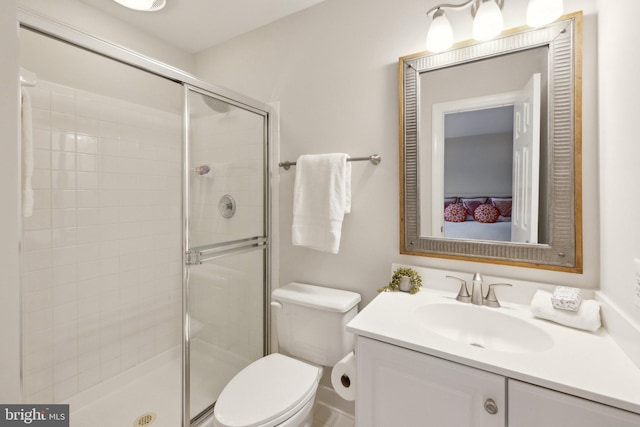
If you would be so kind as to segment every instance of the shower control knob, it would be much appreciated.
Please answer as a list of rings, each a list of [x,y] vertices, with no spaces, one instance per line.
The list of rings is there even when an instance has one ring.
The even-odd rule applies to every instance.
[[[228,195],[224,195],[220,200],[218,206],[219,211],[221,215],[225,218],[231,218],[235,213],[236,207],[236,203],[232,196]]]
[[[498,412],[498,407],[496,403],[493,399],[487,399],[484,403],[484,407],[487,412],[492,415],[497,414]]]

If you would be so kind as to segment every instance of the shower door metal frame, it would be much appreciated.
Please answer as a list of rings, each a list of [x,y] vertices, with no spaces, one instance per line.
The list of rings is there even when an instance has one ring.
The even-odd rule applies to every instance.
[[[185,124],[188,119],[186,112],[186,94],[189,89],[197,91],[221,100],[232,105],[264,116],[264,157],[265,161],[264,204],[265,239],[260,244],[264,250],[265,269],[264,274],[264,320],[263,350],[266,355],[270,350],[270,306],[268,297],[271,287],[272,270],[271,233],[272,229],[271,218],[272,203],[269,179],[273,168],[272,164],[271,145],[272,129],[271,125],[272,109],[268,104],[204,81],[184,71],[114,43],[97,37],[25,7],[17,5],[17,24],[21,27],[86,50],[183,85],[185,95],[183,117]],[[185,298],[188,277],[187,258],[187,248],[183,246],[183,278],[182,287],[183,291],[182,382],[182,427],[187,427],[191,425],[188,390],[188,376],[189,360],[184,356],[188,354],[188,302]],[[186,244],[187,228],[188,224],[185,207],[189,197],[184,188],[188,183],[185,177],[187,171],[183,171],[183,202],[182,211],[183,231],[183,245]],[[183,136],[183,168],[187,159],[186,155],[187,139]],[[188,129],[183,129],[184,135]]]

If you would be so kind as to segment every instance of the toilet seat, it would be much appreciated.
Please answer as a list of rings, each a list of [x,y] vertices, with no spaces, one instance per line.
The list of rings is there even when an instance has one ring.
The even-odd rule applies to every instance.
[[[315,395],[318,383],[322,373],[322,368],[276,353],[264,357],[252,363],[235,376],[224,389],[215,404],[214,415],[217,425],[224,427],[269,427],[276,426],[290,418],[303,408]]]

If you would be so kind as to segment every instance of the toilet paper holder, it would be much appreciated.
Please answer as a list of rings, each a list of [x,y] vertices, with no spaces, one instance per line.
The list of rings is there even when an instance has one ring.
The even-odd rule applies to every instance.
[[[345,388],[349,388],[351,385],[351,380],[347,374],[342,374],[340,381]]]

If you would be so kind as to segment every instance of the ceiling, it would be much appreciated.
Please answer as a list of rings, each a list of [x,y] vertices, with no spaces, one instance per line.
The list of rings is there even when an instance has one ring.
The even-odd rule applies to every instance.
[[[174,46],[191,53],[196,53],[237,36],[319,3],[325,0],[168,0],[165,8],[157,12],[142,12],[127,9],[110,0],[79,0],[84,3],[132,25]]]

